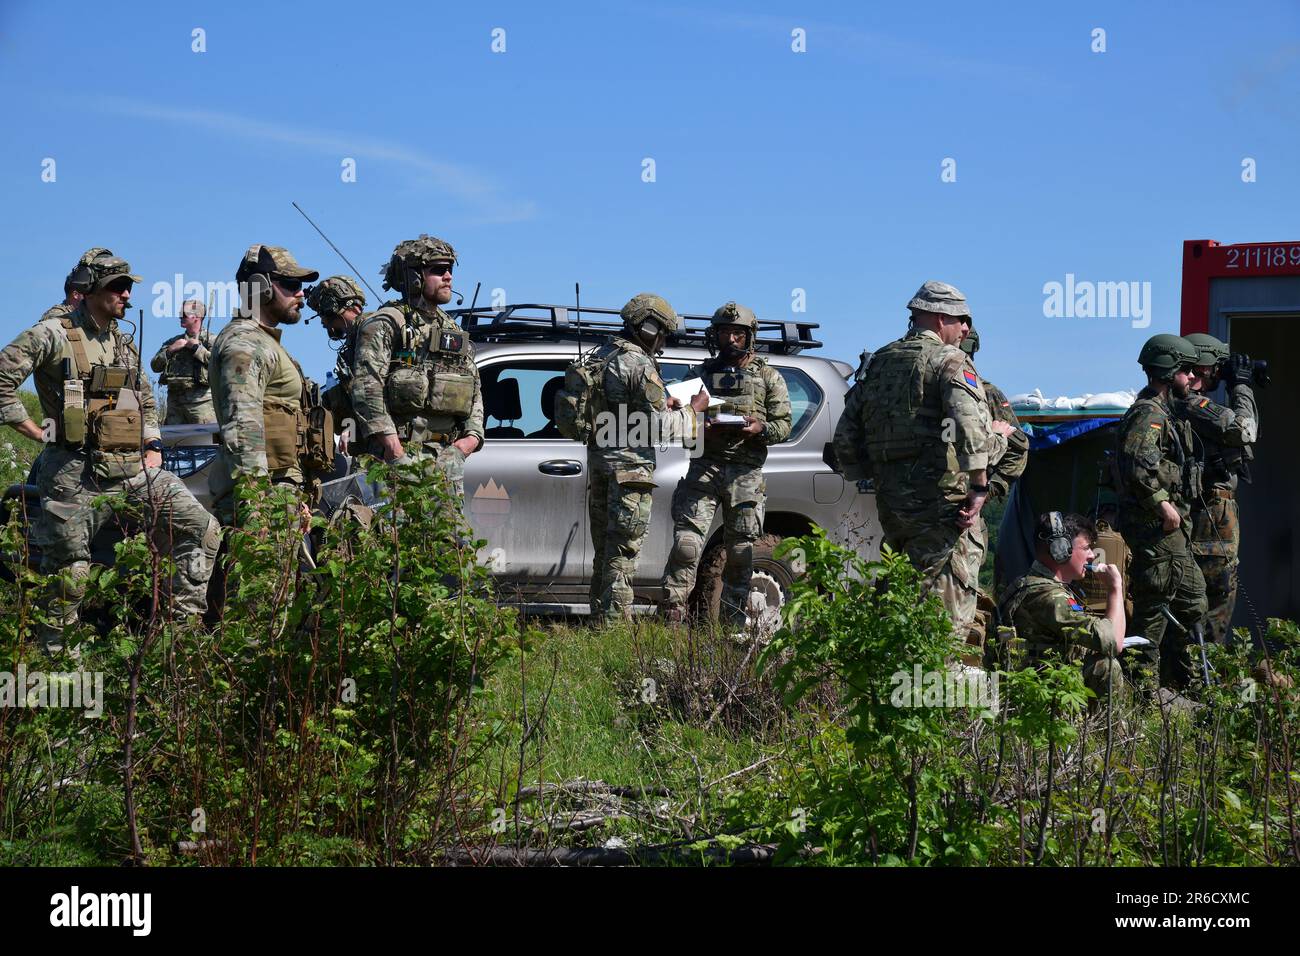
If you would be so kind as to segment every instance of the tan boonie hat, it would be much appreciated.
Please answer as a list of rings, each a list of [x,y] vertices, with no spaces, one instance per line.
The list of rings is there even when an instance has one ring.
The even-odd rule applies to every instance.
[[[308,282],[315,281],[319,276],[318,272],[301,267],[287,248],[260,244],[255,244],[246,251],[236,273],[236,280],[242,281],[255,274],[263,274],[271,276]]]
[[[969,319],[973,328],[973,320],[965,296],[953,286],[936,280],[927,280],[907,304],[908,309],[914,311],[945,314]]]
[[[201,318],[206,316],[206,306],[202,301],[191,299],[183,302],[181,311],[183,315],[195,315]]]

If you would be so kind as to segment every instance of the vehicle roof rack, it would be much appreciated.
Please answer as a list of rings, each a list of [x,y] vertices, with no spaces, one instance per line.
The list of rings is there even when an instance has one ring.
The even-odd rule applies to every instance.
[[[448,311],[475,342],[498,342],[524,340],[548,341],[589,338],[596,342],[606,340],[622,331],[623,325],[619,310],[583,306],[579,317],[570,306],[532,303],[452,309]],[[812,336],[819,323],[791,322],[759,319],[755,350],[775,354],[794,355],[806,349],[820,348],[823,343]],[[670,347],[687,345],[705,347],[705,331],[711,323],[711,316],[682,313],[683,329],[670,336],[667,343]]]

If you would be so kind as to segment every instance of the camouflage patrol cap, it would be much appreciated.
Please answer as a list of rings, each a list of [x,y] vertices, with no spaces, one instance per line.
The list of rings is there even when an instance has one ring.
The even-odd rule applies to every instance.
[[[972,327],[960,344],[960,349],[968,355],[972,357],[978,352],[980,345],[978,332]]]
[[[315,281],[319,276],[318,272],[301,267],[287,248],[254,243],[245,253],[237,269],[236,281],[246,281],[250,276],[259,274],[308,282]]]
[[[973,321],[969,307],[964,295],[952,285],[937,280],[927,280],[907,304],[908,309],[915,312],[938,313],[966,318],[973,327]]]
[[[1195,348],[1198,354],[1197,365],[1211,367],[1225,361],[1229,358],[1230,351],[1227,345],[1215,337],[1206,333],[1192,333],[1182,337]]]
[[[729,301],[715,311],[711,319],[711,326],[732,325],[742,326],[753,333],[757,333],[758,323],[755,313],[748,308],[733,301]]]
[[[406,269],[419,268],[435,262],[448,261],[454,265],[459,262],[453,246],[443,240],[422,233],[418,238],[401,242],[395,248],[389,261],[381,270],[385,288],[403,291],[403,274]]]
[[[102,256],[112,256],[113,254],[110,249],[103,247],[92,247],[84,252],[78,261],[77,265],[87,265],[93,260]]]
[[[141,276],[130,273],[130,265],[125,259],[115,256],[110,252],[105,252],[90,259],[84,266],[80,265],[74,273],[82,269],[89,270],[90,276],[89,291],[96,291],[102,288],[110,282],[124,277],[129,279],[133,283],[139,283],[143,281]]]
[[[366,302],[363,292],[354,280],[347,276],[338,275],[327,278],[311,288],[306,297],[306,303],[317,315],[339,315],[346,309],[352,307],[364,310]]]
[[[619,313],[626,328],[630,328],[647,318],[653,318],[659,321],[665,332],[674,332],[679,330],[682,324],[679,316],[665,299],[653,293],[640,293],[627,302]]]

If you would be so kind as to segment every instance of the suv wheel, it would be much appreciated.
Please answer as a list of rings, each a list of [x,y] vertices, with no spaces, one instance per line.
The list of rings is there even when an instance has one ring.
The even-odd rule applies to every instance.
[[[782,535],[766,534],[759,537],[753,544],[753,575],[751,581],[751,596],[756,592],[762,595],[769,610],[778,611],[789,598],[796,574],[787,559],[776,559],[772,554],[783,539]],[[726,548],[719,542],[709,549],[702,559],[692,600],[692,609],[696,619],[716,621],[719,615],[723,573],[726,562]]]

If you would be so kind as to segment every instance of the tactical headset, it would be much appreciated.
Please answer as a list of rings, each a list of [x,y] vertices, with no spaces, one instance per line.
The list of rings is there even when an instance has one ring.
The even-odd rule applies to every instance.
[[[245,263],[248,258],[248,252],[242,260],[236,274],[236,283],[245,283],[248,290],[250,301],[255,298],[269,300],[273,295],[271,274],[275,267],[274,259],[261,243],[249,249],[250,254],[255,248],[257,252],[257,271],[253,271],[253,267],[246,267]]]
[[[1058,511],[1052,511],[1049,515],[1050,528],[1048,534],[1040,537],[1048,543],[1049,555],[1053,561],[1059,564],[1065,563],[1071,556],[1073,552],[1073,540],[1065,530],[1062,514]]]
[[[65,284],[74,291],[87,295],[91,292],[95,284],[97,276],[96,270],[92,269],[89,263],[79,262],[68,276]],[[110,250],[104,249],[90,261],[110,260],[116,258]]]

